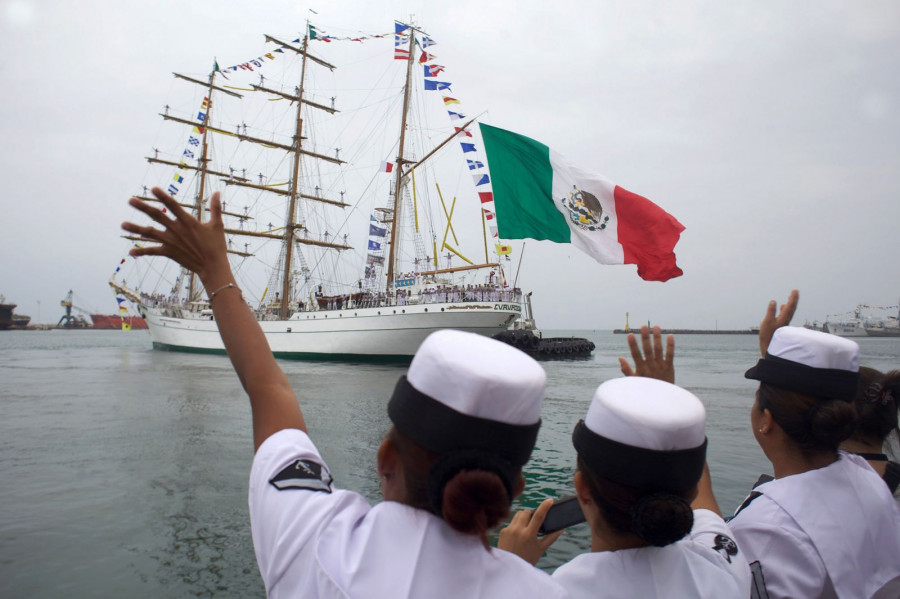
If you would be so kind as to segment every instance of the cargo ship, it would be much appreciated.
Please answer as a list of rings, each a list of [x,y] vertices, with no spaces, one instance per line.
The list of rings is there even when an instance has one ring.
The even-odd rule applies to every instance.
[[[118,329],[122,328],[123,322],[131,327],[131,329],[148,329],[147,323],[142,317],[131,315],[116,315],[90,314],[93,329]]]
[[[13,325],[13,312],[17,304],[12,304],[2,303],[6,298],[0,298],[0,330],[11,328]]]

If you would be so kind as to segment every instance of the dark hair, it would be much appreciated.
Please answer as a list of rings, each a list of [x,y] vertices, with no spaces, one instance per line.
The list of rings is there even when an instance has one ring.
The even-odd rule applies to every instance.
[[[616,483],[593,472],[580,455],[577,460],[578,468],[581,472],[592,498],[600,510],[603,517],[612,528],[620,532],[631,533],[650,545],[661,547],[674,543],[689,533],[693,525],[693,512],[688,500],[693,496],[695,489],[679,494],[666,492],[642,490]]]
[[[857,416],[852,403],[840,400],[818,398],[774,387],[762,382],[759,387],[758,404],[760,410],[769,409],[774,419],[794,443],[805,453],[810,453],[826,451],[836,452],[840,443],[850,437],[856,425]]]
[[[859,367],[860,379],[857,393],[854,399],[854,404],[858,417],[856,428],[851,438],[861,441],[873,441],[882,442],[894,430],[898,429],[898,405],[897,401],[900,396],[900,370],[893,370],[887,373],[883,373],[875,369],[867,367]]]
[[[476,536],[488,547],[487,532],[501,523],[508,517],[512,499],[499,475],[492,471],[476,469],[463,469],[452,475],[443,488],[440,514],[436,511],[429,499],[428,490],[429,471],[440,455],[425,449],[392,427],[387,438],[396,448],[402,464],[405,483],[406,505],[431,512],[440,517],[456,531]],[[520,468],[515,475],[520,474]]]

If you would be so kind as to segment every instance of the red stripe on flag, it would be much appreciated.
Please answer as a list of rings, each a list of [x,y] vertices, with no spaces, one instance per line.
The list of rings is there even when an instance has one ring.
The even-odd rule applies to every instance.
[[[478,194],[479,198],[482,204],[487,203],[493,201],[493,199],[492,192],[478,192]]]
[[[645,280],[654,281],[663,281],[682,275],[683,271],[677,266],[674,249],[685,227],[672,216],[646,198],[616,186],[614,192],[618,239],[624,250],[624,263],[629,264],[636,264],[638,268],[638,275]]]

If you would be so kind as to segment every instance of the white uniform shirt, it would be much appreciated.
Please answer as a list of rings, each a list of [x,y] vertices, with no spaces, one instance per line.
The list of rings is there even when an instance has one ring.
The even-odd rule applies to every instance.
[[[585,597],[598,598],[684,598],[745,599],[750,597],[750,573],[748,563],[731,538],[731,532],[720,516],[708,510],[694,510],[694,527],[685,539],[664,547],[645,547],[615,551],[606,551],[581,554],[555,571],[553,578],[562,584],[574,599]]]
[[[565,598],[565,591],[546,574],[512,554],[498,549],[486,550],[478,538],[456,532],[441,519],[429,513],[394,502],[385,502],[372,507],[357,493],[331,488],[330,476],[313,442],[300,430],[283,430],[271,436],[259,447],[251,468],[249,499],[252,536],[259,568],[269,597],[420,598]]]
[[[900,511],[883,481],[861,457],[840,452],[840,460],[826,467],[771,481],[754,489],[760,494],[728,523],[738,543],[750,562],[759,561],[770,598],[840,598],[900,597],[900,563]],[[893,579],[891,587],[875,594]]]

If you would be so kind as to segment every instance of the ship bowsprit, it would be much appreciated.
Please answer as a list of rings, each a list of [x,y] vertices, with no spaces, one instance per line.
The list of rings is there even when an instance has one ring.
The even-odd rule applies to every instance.
[[[544,338],[540,337],[530,330],[507,330],[495,334],[493,338],[508,344],[538,359],[558,359],[590,356],[596,345],[588,339],[572,337],[562,337]]]

